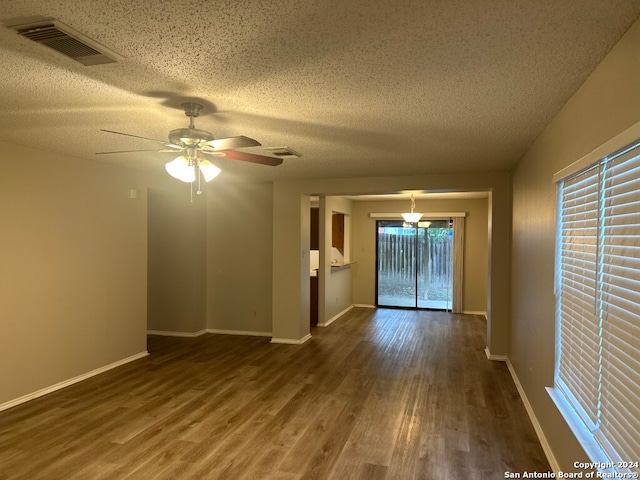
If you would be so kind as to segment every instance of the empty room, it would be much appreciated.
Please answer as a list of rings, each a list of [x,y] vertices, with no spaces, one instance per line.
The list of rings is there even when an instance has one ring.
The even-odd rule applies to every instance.
[[[0,0],[0,479],[388,479],[639,478],[640,451],[640,4],[634,0],[513,2],[505,0],[436,1],[268,2]]]

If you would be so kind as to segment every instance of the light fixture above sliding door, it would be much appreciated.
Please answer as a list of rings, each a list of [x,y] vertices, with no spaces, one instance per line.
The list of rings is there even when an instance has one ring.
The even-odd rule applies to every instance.
[[[415,199],[413,193],[411,196],[411,203],[410,212],[408,213],[403,213],[401,214],[406,223],[415,223],[419,221],[422,217],[424,215],[421,213],[414,212],[415,206]]]

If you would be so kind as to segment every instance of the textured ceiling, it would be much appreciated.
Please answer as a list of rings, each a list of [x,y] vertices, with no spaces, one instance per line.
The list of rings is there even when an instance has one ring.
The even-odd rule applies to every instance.
[[[178,104],[195,98],[206,106],[195,126],[212,132],[217,138],[239,135],[253,137],[268,147],[289,146],[303,156],[284,160],[281,166],[269,167],[216,158],[228,181],[260,181],[316,177],[379,176],[510,169],[640,13],[638,0],[352,0],[348,1],[258,0],[209,1],[121,0],[0,0],[0,19],[5,25],[17,18],[37,16],[54,17],[123,56],[118,63],[88,67],[17,35],[14,31],[0,25],[0,140],[97,161],[162,172],[168,154],[144,153],[95,156],[94,152],[155,147],[152,142],[99,132],[101,128],[166,140],[167,131],[189,124]]]

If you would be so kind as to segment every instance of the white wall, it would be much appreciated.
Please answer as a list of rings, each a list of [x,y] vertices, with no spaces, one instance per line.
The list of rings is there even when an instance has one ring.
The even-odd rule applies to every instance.
[[[640,120],[640,22],[636,22],[554,119],[531,147],[516,170],[513,179],[513,239],[511,317],[509,341],[509,358],[553,452],[562,470],[571,471],[573,462],[586,460],[586,456],[545,391],[545,387],[553,385],[553,376],[555,356],[554,277],[554,252],[556,229],[556,191],[552,179],[553,174],[596,148]]]

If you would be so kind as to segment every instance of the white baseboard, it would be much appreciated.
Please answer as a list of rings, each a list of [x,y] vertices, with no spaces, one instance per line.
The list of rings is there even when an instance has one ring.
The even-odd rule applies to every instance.
[[[354,308],[354,305],[351,305],[345,309],[326,321],[321,323],[320,322],[316,325],[319,327],[326,327],[328,326],[339,318],[353,308]]]
[[[0,411],[1,411],[11,408],[56,391],[80,382],[84,380],[102,373],[125,364],[149,355],[148,351],[144,351],[134,355],[83,374],[58,383],[32,393],[20,397],[0,405]]]
[[[295,345],[299,345],[303,344],[310,339],[311,339],[311,334],[307,334],[306,336],[300,339],[278,338],[274,337],[272,338],[270,343],[283,344]]]
[[[264,337],[271,337],[273,333],[269,332],[262,332],[248,331],[236,330],[214,329],[207,329],[206,332],[214,334],[235,335],[259,336]]]
[[[505,355],[492,355],[488,347],[485,347],[485,353],[488,359],[494,361],[507,361],[508,357]]]
[[[376,306],[371,304],[354,304],[353,307],[365,308],[369,308],[374,309],[376,308]]]
[[[485,318],[486,321],[487,317],[487,312],[485,311],[473,311],[463,310],[462,314],[475,315],[481,316]]]
[[[273,334],[270,332],[261,332],[238,330],[212,329],[207,329],[194,332],[176,332],[170,331],[148,330],[146,334],[151,335],[182,337],[191,338],[200,336],[208,333],[230,335],[241,335],[258,336],[269,337]]]
[[[182,332],[166,331],[152,330],[148,330],[147,333],[149,335],[170,336],[177,337],[186,337],[191,338],[200,336],[207,333],[207,330],[202,330],[195,332]]]
[[[551,467],[557,478],[559,475],[560,467],[543,432],[531,405],[526,395],[513,366],[507,357],[506,363],[512,378],[522,400],[529,417],[540,442],[544,452]]]

